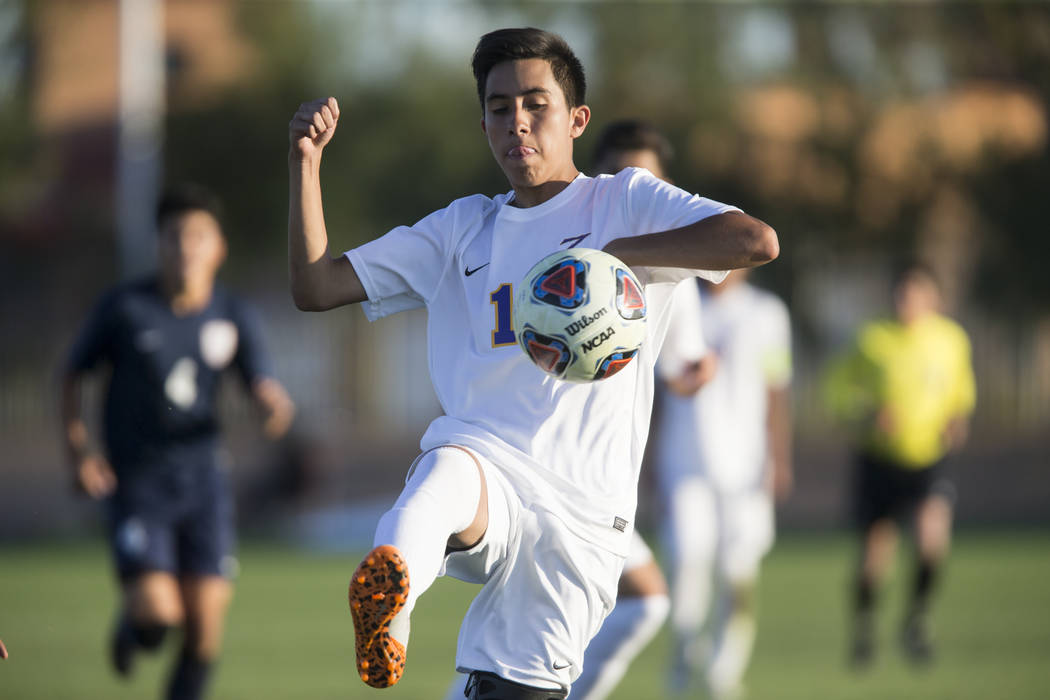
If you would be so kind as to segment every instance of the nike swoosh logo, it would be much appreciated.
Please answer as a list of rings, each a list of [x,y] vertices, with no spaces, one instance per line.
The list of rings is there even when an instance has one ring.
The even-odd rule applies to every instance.
[[[572,666],[572,663],[567,663],[561,664],[554,662],[552,666],[554,670],[563,670],[568,668]]]
[[[484,264],[473,269],[470,269],[469,266],[465,267],[464,274],[469,277],[478,271],[491,264],[487,262]]]

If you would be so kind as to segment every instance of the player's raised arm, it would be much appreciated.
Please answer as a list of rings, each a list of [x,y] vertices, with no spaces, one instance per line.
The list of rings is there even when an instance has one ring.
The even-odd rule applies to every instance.
[[[779,254],[779,244],[776,232],[764,222],[741,212],[727,212],[705,218],[692,224],[680,228],[662,232],[617,239],[606,245],[605,251],[619,258],[632,267],[667,267],[714,270],[724,270],[754,267],[774,260]]]
[[[300,310],[318,311],[366,300],[366,293],[352,266],[344,256],[332,258],[328,250],[328,240],[323,211],[320,178],[321,153],[334,134],[339,116],[339,106],[334,96],[301,104],[289,124],[289,173],[290,177],[288,234],[290,287],[293,299]]]

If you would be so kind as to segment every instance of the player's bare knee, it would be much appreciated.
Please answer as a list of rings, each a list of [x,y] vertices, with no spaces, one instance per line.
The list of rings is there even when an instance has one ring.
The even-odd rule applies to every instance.
[[[203,661],[211,661],[216,659],[221,651],[223,632],[223,627],[221,621],[214,625],[201,627],[197,626],[187,626],[187,634],[184,640],[184,648],[196,658]]]
[[[755,605],[755,586],[753,580],[742,580],[733,583],[730,590],[730,604],[734,612],[742,613],[753,612]]]
[[[178,626],[184,621],[185,613],[177,585],[171,575],[153,573],[145,575],[127,586],[125,590],[126,608],[131,619],[137,625],[151,625]]]
[[[619,581],[618,588],[618,597],[639,597],[668,594],[667,583],[661,571],[654,561],[650,561],[642,565],[624,571]]]
[[[202,611],[188,615],[186,620],[183,645],[186,650],[199,660],[206,661],[214,660],[219,654],[223,640],[224,628],[224,615],[221,611],[211,610],[206,612]]]

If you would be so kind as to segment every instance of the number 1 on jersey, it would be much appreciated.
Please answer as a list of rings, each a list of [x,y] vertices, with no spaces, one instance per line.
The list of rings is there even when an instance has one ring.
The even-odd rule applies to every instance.
[[[490,294],[490,301],[495,307],[495,327],[492,333],[492,347],[498,347],[516,344],[516,338],[512,322],[512,306],[513,292],[511,283],[504,283]]]

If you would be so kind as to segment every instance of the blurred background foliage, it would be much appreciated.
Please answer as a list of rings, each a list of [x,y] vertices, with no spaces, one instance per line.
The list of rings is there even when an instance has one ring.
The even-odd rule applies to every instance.
[[[642,116],[665,128],[679,150],[673,173],[681,186],[741,205],[775,225],[785,240],[783,264],[768,268],[772,284],[788,294],[799,257],[822,249],[929,255],[958,287],[959,301],[1030,316],[1050,308],[1050,283],[1042,270],[1049,244],[1041,229],[1047,202],[1047,97],[1050,86],[1050,13],[1042,3],[780,4],[458,2],[454,3],[282,2],[227,2],[230,75],[211,82],[193,62],[207,58],[176,42],[169,46],[164,171],[168,180],[200,179],[225,198],[235,248],[252,253],[231,258],[231,272],[283,254],[286,209],[285,124],[299,102],[329,93],[341,99],[343,118],[325,168],[328,217],[336,244],[347,248],[422,216],[460,194],[507,189],[480,136],[469,58],[477,34],[504,23],[535,24],[560,30],[578,47],[588,69],[594,121],[579,144],[578,164],[586,168],[594,135],[603,124],[618,117]],[[59,15],[110,3],[49,1],[26,4],[5,0],[4,68],[0,121],[3,240],[27,248],[75,245],[87,237],[105,246],[113,227],[106,171],[69,173],[69,133],[113,129],[112,121],[71,118],[52,128],[35,93],[46,76],[39,49]]]

